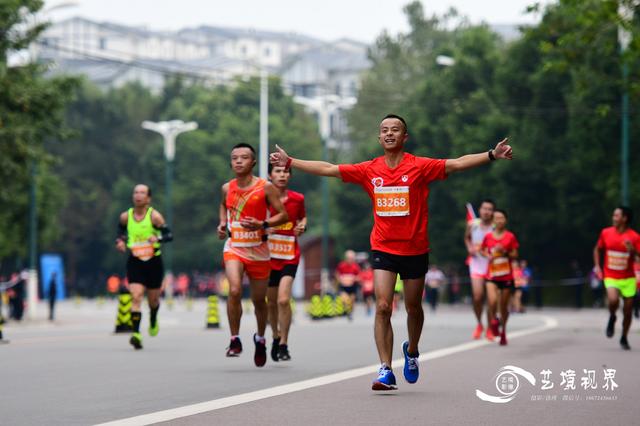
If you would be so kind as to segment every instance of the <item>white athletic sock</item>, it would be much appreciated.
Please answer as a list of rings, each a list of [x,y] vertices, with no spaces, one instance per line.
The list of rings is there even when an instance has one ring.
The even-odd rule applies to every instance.
[[[262,336],[258,336],[260,335],[255,334],[254,339],[257,342],[265,342],[265,338]]]
[[[238,335],[232,335],[231,338],[232,340],[241,337]]]

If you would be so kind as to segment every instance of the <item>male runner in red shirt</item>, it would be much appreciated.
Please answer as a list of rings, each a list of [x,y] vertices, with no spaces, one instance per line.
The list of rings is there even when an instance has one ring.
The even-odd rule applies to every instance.
[[[390,114],[383,119],[379,126],[379,142],[385,152],[383,156],[362,163],[337,165],[320,161],[309,161],[291,158],[286,152],[276,145],[277,151],[270,156],[272,164],[296,168],[302,171],[316,175],[341,178],[344,182],[357,183],[363,187],[373,201],[374,225],[370,238],[372,253],[376,299],[375,340],[381,362],[377,378],[372,385],[372,390],[387,390],[396,389],[396,381],[391,368],[393,337],[391,320],[394,287],[398,273],[404,281],[405,302],[409,340],[403,343],[403,352],[405,356],[404,377],[410,383],[415,383],[419,377],[418,362],[418,344],[424,320],[424,316],[421,302],[425,276],[428,266],[429,245],[427,232],[429,183],[435,180],[445,179],[448,174],[480,166],[496,159],[512,159],[512,148],[503,140],[488,152],[466,155],[456,159],[440,160],[415,156],[404,151],[404,146],[409,137],[406,121],[399,116]]]
[[[269,178],[278,192],[289,218],[284,224],[268,229],[271,261],[271,270],[267,293],[269,319],[273,334],[273,342],[271,353],[273,361],[287,361],[291,359],[288,344],[288,338],[292,317],[291,306],[290,302],[293,282],[296,274],[300,259],[300,249],[297,238],[306,231],[307,221],[303,194],[288,189],[288,184],[291,177],[291,170],[284,167],[274,166],[269,164]],[[278,212],[271,206],[269,211],[272,215]]]
[[[599,279],[604,279],[604,284],[606,288],[610,316],[606,330],[606,336],[610,338],[614,335],[616,317],[620,296],[623,300],[623,329],[620,344],[625,351],[630,349],[627,338],[632,319],[633,302],[636,292],[636,282],[633,264],[640,251],[640,235],[630,228],[632,220],[632,211],[629,207],[620,206],[614,210],[612,218],[612,226],[602,230],[593,252],[595,271]],[[604,268],[601,267],[601,259],[604,255]]]
[[[225,243],[223,254],[226,276],[229,282],[229,292],[227,302],[227,312],[231,336],[231,341],[226,353],[227,357],[238,357],[243,350],[239,335],[242,312],[241,300],[242,290],[242,279],[245,272],[249,278],[251,293],[257,324],[257,332],[253,337],[255,345],[254,362],[256,366],[261,367],[266,363],[266,345],[264,336],[268,315],[266,300],[267,286],[270,273],[270,257],[266,229],[286,222],[288,217],[277,191],[272,184],[253,175],[253,168],[256,164],[255,151],[251,145],[239,143],[231,150],[231,165],[236,177],[222,186],[222,196],[219,215],[220,222],[217,228],[219,239],[228,238]],[[270,205],[277,212],[267,219],[267,210]]]

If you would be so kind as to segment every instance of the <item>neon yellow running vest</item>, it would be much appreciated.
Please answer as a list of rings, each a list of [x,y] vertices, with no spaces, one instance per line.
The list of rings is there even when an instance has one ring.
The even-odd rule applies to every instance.
[[[157,237],[161,236],[161,231],[154,228],[151,218],[153,208],[149,207],[143,219],[139,222],[134,219],[134,208],[129,208],[128,213],[127,230],[128,236],[127,247],[130,249],[133,256],[145,261],[161,254],[159,242],[151,243],[147,240],[153,235]]]

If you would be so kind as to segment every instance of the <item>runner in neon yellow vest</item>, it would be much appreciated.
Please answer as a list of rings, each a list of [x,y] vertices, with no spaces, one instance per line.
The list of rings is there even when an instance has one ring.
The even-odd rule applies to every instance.
[[[172,235],[161,214],[150,206],[151,198],[151,189],[147,185],[139,184],[134,187],[132,199],[135,206],[120,214],[118,234],[116,241],[116,248],[122,252],[130,251],[127,261],[127,277],[132,298],[131,316],[134,330],[129,343],[137,350],[142,349],[142,338],[139,330],[141,318],[141,306],[146,290],[150,311],[150,321],[149,332],[150,336],[157,336],[159,329],[157,315],[164,274],[160,245],[173,239]]]

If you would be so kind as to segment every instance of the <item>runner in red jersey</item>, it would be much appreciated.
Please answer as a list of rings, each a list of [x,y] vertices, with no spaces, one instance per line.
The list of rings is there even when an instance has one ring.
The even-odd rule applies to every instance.
[[[249,278],[252,298],[257,322],[257,332],[254,336],[255,349],[254,360],[256,366],[261,367],[266,363],[266,345],[264,336],[268,315],[266,300],[267,287],[270,271],[270,259],[266,233],[267,228],[285,223],[288,219],[286,211],[280,200],[279,193],[272,184],[253,175],[252,171],[256,163],[254,148],[247,144],[239,143],[231,150],[231,165],[236,177],[222,186],[222,198],[220,206],[220,223],[217,228],[219,238],[224,239],[229,236],[225,243],[223,255],[226,275],[229,282],[229,292],[227,302],[227,312],[232,340],[227,350],[227,357],[238,357],[243,350],[239,335],[242,312],[241,302],[242,288],[242,279],[245,272]],[[272,206],[276,213],[267,219],[267,206]]]
[[[623,349],[629,350],[630,348],[627,338],[632,319],[633,300],[636,294],[636,280],[633,265],[640,251],[640,236],[630,227],[632,220],[632,211],[629,207],[620,206],[614,210],[612,218],[613,226],[603,229],[594,250],[594,262],[596,274],[600,279],[604,278],[604,284],[606,288],[610,316],[606,330],[607,337],[611,338],[614,334],[616,314],[621,296],[623,300],[623,329],[620,344]],[[604,255],[604,268],[601,267],[601,259]]]
[[[409,137],[405,120],[396,115],[388,115],[380,122],[378,140],[385,154],[375,159],[357,164],[337,165],[321,161],[309,161],[291,158],[279,147],[270,157],[272,164],[296,168],[302,171],[316,175],[341,178],[345,182],[360,184],[371,198],[373,205],[374,226],[370,238],[371,243],[376,299],[375,339],[381,363],[377,379],[373,382],[372,389],[377,390],[396,389],[396,382],[391,367],[393,340],[391,320],[394,286],[398,273],[404,281],[405,302],[409,340],[402,345],[405,358],[404,377],[410,384],[418,380],[418,344],[424,320],[421,301],[428,262],[429,245],[427,231],[429,182],[444,179],[450,174],[486,164],[495,159],[512,159],[512,148],[503,140],[488,152],[466,155],[456,159],[440,160],[414,156],[404,151],[404,146]]]
[[[287,189],[291,176],[291,170],[269,164],[269,178],[277,190],[288,215],[288,221],[276,227],[268,229],[271,263],[271,270],[267,294],[269,313],[269,319],[273,334],[273,343],[271,351],[271,358],[276,362],[280,360],[287,361],[291,359],[288,344],[288,338],[292,317],[291,307],[290,303],[292,287],[300,259],[300,249],[297,238],[306,231],[307,221],[303,194]],[[274,208],[270,206],[270,211],[272,215],[277,213]]]
[[[509,304],[511,293],[514,288],[514,277],[512,265],[512,261],[517,258],[519,244],[514,234],[506,229],[507,217],[505,210],[495,209],[493,218],[495,229],[484,237],[481,248],[485,256],[489,258],[487,289],[488,306],[491,318],[495,318],[499,303],[501,330],[498,330],[498,322],[493,320],[490,325],[495,336],[500,335],[500,345],[507,345],[506,328],[509,312]]]
[[[344,260],[339,263],[336,268],[335,273],[336,280],[338,284],[338,292],[343,301],[350,320],[352,319],[352,314],[355,304],[361,270],[361,269],[356,260],[356,253],[352,250],[347,250],[344,256]]]
[[[362,266],[359,280],[361,284],[362,296],[366,306],[366,310],[367,316],[371,315],[373,300],[374,302],[374,277],[373,270],[369,262],[367,261]]]

